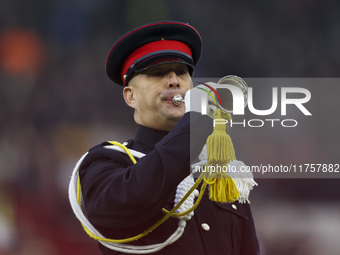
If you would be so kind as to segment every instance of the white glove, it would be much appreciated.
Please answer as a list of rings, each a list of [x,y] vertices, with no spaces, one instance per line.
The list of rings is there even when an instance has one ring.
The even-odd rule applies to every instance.
[[[184,99],[185,101],[185,108],[186,108],[185,112],[193,111],[201,113],[203,115],[207,115],[211,117],[213,117],[214,112],[217,107],[212,96],[214,97],[214,93],[212,92],[210,88],[202,84],[199,85],[187,91]],[[210,82],[204,83],[213,87],[216,83]]]

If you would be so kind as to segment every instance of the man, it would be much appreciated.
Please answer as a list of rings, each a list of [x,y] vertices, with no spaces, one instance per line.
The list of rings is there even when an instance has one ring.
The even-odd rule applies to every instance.
[[[79,169],[81,187],[85,211],[90,222],[106,239],[120,240],[139,235],[163,218],[165,214],[162,208],[169,210],[174,207],[176,188],[190,173],[190,166],[201,151],[208,136],[212,133],[213,123],[210,117],[199,113],[200,109],[189,103],[187,91],[193,91],[191,76],[201,54],[201,36],[191,25],[174,21],[166,21],[148,24],[130,31],[115,42],[106,60],[106,71],[111,80],[123,87],[123,94],[126,104],[134,109],[134,119],[138,125],[135,137],[124,144],[129,150],[137,151],[145,154],[135,165],[126,153],[108,149],[106,142],[92,148],[82,162]],[[168,239],[178,227],[178,219],[171,217],[161,224],[150,233],[127,244],[127,248],[110,249],[100,243],[100,248],[103,254],[123,254],[135,251],[134,246],[148,249],[156,244],[165,242],[164,246],[153,254],[209,254],[213,255],[224,254],[242,254],[246,255],[259,254],[259,248],[249,204],[241,203],[224,204],[210,201],[206,193],[204,194],[192,217],[183,224],[184,232],[178,240],[167,243]],[[172,99],[176,94],[186,98],[186,103],[174,104]]]

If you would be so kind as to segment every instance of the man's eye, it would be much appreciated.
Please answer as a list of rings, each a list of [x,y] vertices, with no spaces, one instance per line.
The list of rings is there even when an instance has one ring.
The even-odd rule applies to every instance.
[[[184,70],[177,70],[176,73],[176,75],[182,75],[186,74],[186,71]]]
[[[165,73],[159,70],[155,70],[147,74],[150,76],[157,77],[159,77],[165,75],[163,74]]]
[[[148,72],[147,73],[148,76],[153,77],[162,77],[171,72],[175,72],[177,76],[187,75],[185,74],[187,74],[187,70],[180,69],[176,70],[170,70],[154,69],[156,70],[151,70]]]

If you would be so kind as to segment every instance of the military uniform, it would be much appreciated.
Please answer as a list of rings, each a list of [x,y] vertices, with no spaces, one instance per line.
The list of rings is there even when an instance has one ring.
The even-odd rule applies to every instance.
[[[192,161],[197,158],[213,128],[213,119],[187,108],[191,104],[186,104],[187,111],[170,132],[163,132],[139,125],[135,137],[127,143],[127,148],[147,154],[134,164],[126,154],[106,147],[107,142],[95,146],[80,160],[75,169],[79,171],[83,203],[83,211],[77,211],[80,201],[72,195],[75,190],[78,196],[78,190],[74,185],[77,181],[77,171],[74,171],[70,185],[70,199],[72,208],[80,221],[79,214],[85,213],[86,217],[103,236],[114,239],[123,239],[135,236],[143,232],[164,216],[163,208],[170,210],[174,207],[176,187],[190,174]],[[135,75],[144,70],[165,63],[180,63],[186,65],[191,76],[200,57],[202,42],[198,31],[188,24],[175,21],[165,21],[148,24],[131,30],[116,41],[109,52],[106,62],[106,73],[113,82],[125,87]],[[224,254],[251,255],[259,253],[259,247],[249,204],[223,204],[212,202],[205,193],[199,205],[195,210],[193,217],[186,222],[185,231],[179,239],[154,254],[176,254],[215,255]],[[143,238],[127,243],[130,245],[147,246],[165,241],[178,228],[178,218],[170,218]],[[99,242],[103,254],[123,254],[118,251],[109,249]]]
[[[81,165],[79,170],[81,181],[85,210],[90,221],[105,237],[117,239],[130,237],[141,233],[163,216],[161,208],[171,209],[174,205],[174,196],[177,185],[190,173],[191,160],[197,157],[205,143],[207,137],[212,131],[212,119],[197,113],[186,113],[170,132],[166,132],[155,130],[142,126],[138,126],[135,138],[128,141],[127,147],[147,154],[134,165],[126,154],[108,149],[102,147],[107,143],[101,144],[91,149]],[[198,255],[241,254],[246,255],[259,254],[259,248],[253,220],[249,204],[245,203],[222,204],[210,201],[206,193],[195,211],[192,219],[188,221],[183,235],[180,239],[155,254],[194,254]],[[138,245],[147,245],[162,242],[168,238],[177,227],[178,222],[177,218],[170,218],[150,234],[129,244]],[[112,250],[100,245],[103,254],[123,254]],[[190,129],[190,124],[194,128]]]

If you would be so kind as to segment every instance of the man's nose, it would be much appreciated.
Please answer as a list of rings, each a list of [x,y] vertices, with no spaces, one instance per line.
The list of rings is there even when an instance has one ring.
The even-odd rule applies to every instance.
[[[168,82],[167,87],[170,88],[178,88],[180,87],[180,83],[178,78],[176,72],[170,72],[168,75]]]

